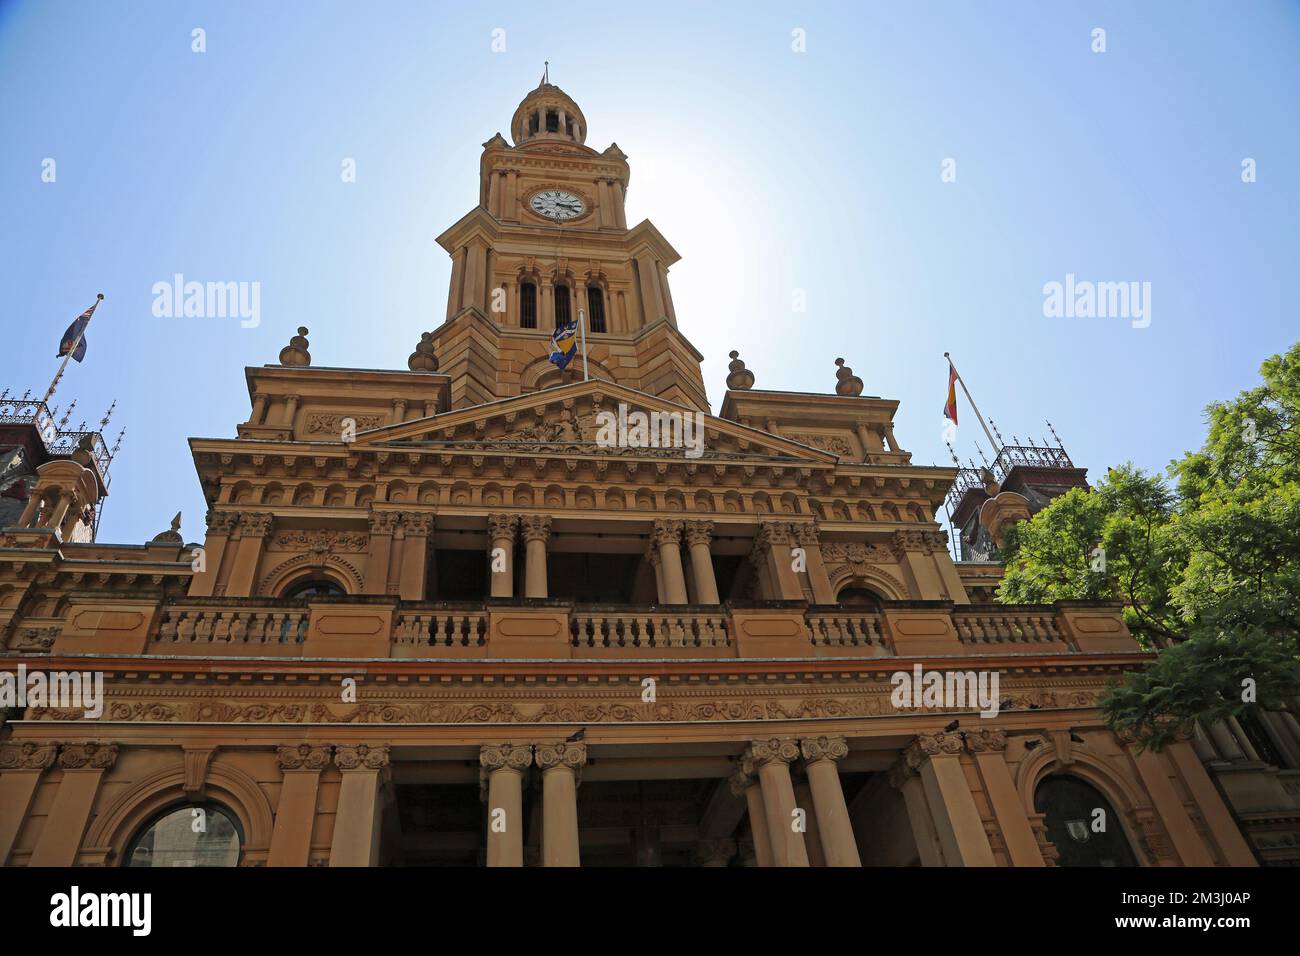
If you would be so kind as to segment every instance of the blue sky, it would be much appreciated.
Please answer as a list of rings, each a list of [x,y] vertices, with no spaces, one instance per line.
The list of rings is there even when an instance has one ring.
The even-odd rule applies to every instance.
[[[1075,460],[1096,476],[1125,459],[1154,470],[1202,441],[1204,405],[1255,384],[1259,362],[1299,339],[1293,296],[1300,188],[1300,7],[1293,3],[736,3],[574,4],[9,2],[0,2],[0,308],[4,313],[0,383],[41,393],[58,365],[53,353],[64,327],[103,291],[85,365],[71,367],[57,400],[79,399],[71,426],[119,401],[114,424],[128,428],[100,532],[101,541],[143,542],[183,509],[186,540],[201,540],[204,505],[185,439],[230,436],[249,411],[242,367],[272,362],[297,325],[310,326],[314,364],[401,369],[420,334],[443,319],[450,263],[433,238],[477,202],[478,154],[551,61],[551,77],[582,106],[597,150],[615,140],[630,159],[629,222],[650,218],[684,257],[670,273],[680,326],[700,351],[715,412],[725,389],[727,351],[737,347],[762,388],[831,393],[837,356],[844,356],[871,393],[901,400],[895,432],[918,463],[948,463],[940,432],[949,350],[982,407],[1008,437],[1043,436],[1050,418]],[[178,272],[193,280],[261,282],[261,320],[154,318],[151,287]],[[1043,316],[1043,285],[1069,274],[1092,281],[1151,283],[1151,323]],[[965,404],[957,445],[964,458],[985,442]],[[342,159],[356,159],[357,182],[341,182]],[[206,30],[207,53],[191,52],[193,28]],[[1245,157],[1257,161],[1257,182],[1240,180]],[[956,160],[956,182],[941,182],[941,163]],[[792,30],[806,31],[806,53],[792,51]],[[44,159],[56,160],[56,182],[41,181]],[[506,52],[492,52],[493,29],[505,30]],[[1106,30],[1106,52],[1092,52],[1096,27]],[[796,288],[806,295],[806,312],[791,309]]]

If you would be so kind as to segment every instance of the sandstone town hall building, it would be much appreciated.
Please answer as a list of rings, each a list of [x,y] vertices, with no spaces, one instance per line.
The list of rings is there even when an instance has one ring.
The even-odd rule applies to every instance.
[[[651,222],[627,223],[628,159],[617,145],[593,149],[584,112],[559,87],[543,82],[481,151],[479,193],[469,212],[437,238],[453,264],[445,321],[411,340],[405,369],[352,369],[313,365],[309,330],[301,328],[272,364],[244,369],[250,409],[231,437],[194,437],[189,445],[209,508],[205,539],[187,544],[173,528],[140,545],[96,541],[94,515],[109,486],[100,435],[53,443],[41,403],[9,402],[0,425],[28,467],[9,487],[0,535],[0,668],[103,672],[107,704],[97,720],[72,706],[9,710],[0,729],[0,863],[11,866],[329,866],[432,865],[855,866],[1254,865],[1255,859],[1189,740],[1153,753],[1107,730],[1094,703],[1105,682],[1146,661],[1114,604],[989,604],[996,565],[954,561],[934,516],[958,470],[914,464],[892,424],[898,402],[868,395],[848,364],[828,362],[824,393],[763,390],[735,352],[717,415],[711,414],[687,302],[679,316],[669,283],[677,252]],[[975,706],[896,708],[891,674],[924,670],[999,672],[998,715],[982,719]],[[623,412],[704,415],[701,451],[597,442],[598,422]],[[589,378],[549,362],[552,332],[584,314]],[[1105,832],[1078,832],[1100,807],[1110,822]]]

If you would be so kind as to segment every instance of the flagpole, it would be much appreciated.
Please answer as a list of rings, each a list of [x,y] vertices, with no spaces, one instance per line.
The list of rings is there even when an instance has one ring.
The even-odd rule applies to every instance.
[[[54,393],[64,373],[69,361],[79,345],[89,324],[89,317],[80,330],[71,347],[66,354],[41,403],[47,404]],[[92,316],[99,303],[105,296],[98,292],[96,301],[90,310]]]
[[[948,361],[952,372],[956,374],[957,381],[961,384],[962,389],[977,417],[996,454],[1000,454],[1000,447],[993,437],[983,417],[975,403],[964,381],[951,359],[949,353],[945,351],[944,356]]]
[[[581,346],[583,355],[584,381],[589,381],[588,369],[587,350],[585,336],[585,315],[583,310],[579,307],[579,322],[581,341]]]

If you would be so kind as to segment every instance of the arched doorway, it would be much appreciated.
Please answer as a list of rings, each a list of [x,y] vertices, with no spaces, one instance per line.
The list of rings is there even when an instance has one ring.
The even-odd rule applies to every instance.
[[[1044,813],[1048,836],[1059,852],[1058,866],[1132,867],[1139,865],[1118,816],[1109,802],[1096,787],[1081,778],[1066,774],[1055,774],[1045,778],[1037,787],[1034,800],[1036,812]]]

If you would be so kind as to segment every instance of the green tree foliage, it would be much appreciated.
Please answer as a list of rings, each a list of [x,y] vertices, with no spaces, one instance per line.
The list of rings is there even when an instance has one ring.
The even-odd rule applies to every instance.
[[[1111,599],[1124,601],[1128,626],[1145,646],[1164,648],[1153,663],[1110,687],[1100,703],[1111,727],[1133,731],[1144,744],[1160,749],[1199,719],[1207,721],[1246,714],[1258,706],[1277,706],[1300,693],[1300,342],[1283,355],[1270,357],[1261,367],[1262,385],[1208,408],[1209,435],[1201,449],[1170,465],[1168,479],[1126,465],[1112,470],[1092,491],[1073,490],[1009,531],[1003,550],[1007,570],[998,597],[1008,603]]]

